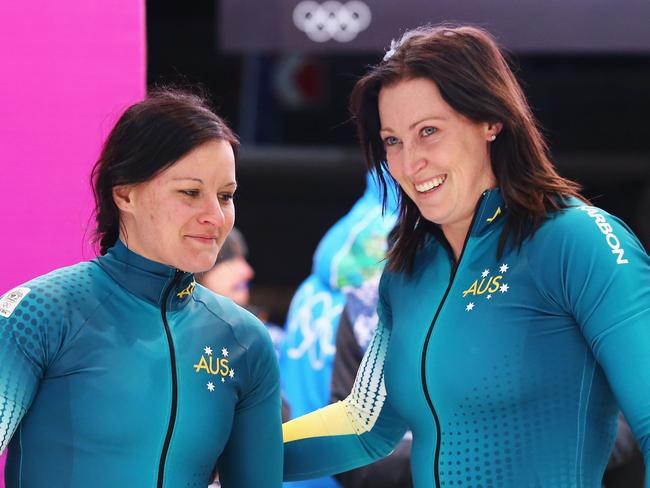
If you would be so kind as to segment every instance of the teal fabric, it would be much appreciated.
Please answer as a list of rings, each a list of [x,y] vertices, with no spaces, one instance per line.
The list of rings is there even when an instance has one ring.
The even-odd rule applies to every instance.
[[[273,347],[264,326],[248,312],[193,282],[193,276],[143,258],[118,242],[104,257],[54,271],[33,280],[0,298],[0,383],[0,450],[9,444],[6,474],[7,488],[54,487],[207,487],[218,458],[223,488],[281,487],[282,450],[278,368]],[[170,286],[165,312],[175,356],[174,362],[163,322],[163,297]],[[162,484],[158,480],[162,454],[171,421],[173,428],[165,458]],[[178,378],[175,389],[172,381],[172,369]],[[175,413],[172,408],[174,394],[177,400]]]
[[[286,332],[280,352],[283,391],[291,407],[293,416],[299,416],[328,404],[330,400],[330,388],[335,347],[336,332],[345,301],[345,290],[358,286],[371,277],[378,277],[383,267],[386,248],[386,237],[394,225],[397,202],[394,185],[388,188],[386,214],[382,208],[382,192],[374,173],[367,173],[365,191],[348,212],[327,231],[315,251],[311,275],[300,285],[292,299],[287,315]],[[287,485],[292,488],[335,488],[340,485],[333,479],[323,479]]]
[[[633,428],[647,462],[650,449],[650,259],[632,232],[617,217],[573,199],[572,207],[549,216],[541,228],[518,249],[510,249],[497,261],[496,248],[507,214],[499,191],[494,190],[484,193],[457,269],[440,240],[431,238],[417,256],[412,275],[384,271],[380,285],[379,326],[364,359],[348,403],[364,409],[370,428],[355,435],[317,437],[285,443],[285,479],[292,479],[329,474],[371,462],[392,449],[407,428],[413,432],[412,466],[414,487],[517,488],[534,487],[599,488],[615,435],[617,411],[620,406]],[[367,371],[380,366],[381,373]],[[349,410],[351,419],[359,410]],[[503,212],[492,220],[499,207]]]

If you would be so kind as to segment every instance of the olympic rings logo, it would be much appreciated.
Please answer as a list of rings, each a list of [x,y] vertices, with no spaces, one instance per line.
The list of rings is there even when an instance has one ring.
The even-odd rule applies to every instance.
[[[307,34],[312,41],[321,43],[333,39],[342,43],[352,41],[361,32],[369,26],[372,18],[370,9],[364,2],[356,0],[349,1],[343,4],[339,1],[329,0],[321,4],[312,0],[305,0],[297,4],[293,12],[293,20],[296,27]]]

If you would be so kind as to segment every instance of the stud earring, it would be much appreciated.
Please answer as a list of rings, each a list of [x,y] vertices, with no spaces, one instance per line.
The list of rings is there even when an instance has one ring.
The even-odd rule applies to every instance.
[[[496,139],[496,135],[494,134],[492,135],[491,135],[489,139],[490,141],[494,141]]]

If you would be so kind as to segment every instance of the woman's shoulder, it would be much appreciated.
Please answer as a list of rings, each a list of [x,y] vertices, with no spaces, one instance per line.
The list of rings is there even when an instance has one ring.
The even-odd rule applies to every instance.
[[[236,304],[230,299],[215,293],[199,284],[197,284],[194,296],[195,300],[203,304],[207,311],[229,327],[242,345],[248,347],[253,343],[263,339],[267,339],[269,334],[265,326],[257,317],[247,310]]]
[[[419,281],[422,275],[429,266],[441,260],[449,263],[450,255],[448,250],[439,238],[430,233],[425,235],[421,243],[416,250],[413,259],[412,265],[406,269],[394,270],[387,266],[383,269],[379,286],[381,290],[387,290],[393,288],[401,288],[409,283]]]
[[[75,265],[57,269],[26,282],[12,289],[0,296],[0,327],[12,334],[4,334],[0,344],[1,349],[16,347],[30,358],[31,364],[44,368],[53,360],[68,338],[76,337],[74,332],[84,325],[87,319],[102,301],[102,297],[98,295],[97,278],[101,279],[101,270],[90,262],[84,262]],[[105,294],[107,288],[99,287]]]
[[[555,255],[578,260],[583,260],[592,255],[597,255],[604,259],[612,259],[618,264],[625,264],[631,251],[640,252],[643,248],[639,241],[630,228],[619,218],[600,208],[572,198],[568,200],[569,206],[550,214],[544,223],[525,246],[532,253],[542,254],[546,256]]]
[[[82,262],[75,265],[59,268],[39,276],[13,288],[0,296],[0,316],[9,317],[17,310],[25,308],[32,312],[50,315],[55,314],[57,310],[67,309],[70,304],[76,304],[80,305],[88,299],[96,290],[94,283],[99,269],[90,262]]]
[[[592,240],[607,239],[609,235],[616,231],[621,231],[625,233],[633,233],[621,219],[601,208],[586,203],[575,198],[569,198],[567,207],[550,213],[539,230],[542,235],[560,237],[567,239],[583,239]]]

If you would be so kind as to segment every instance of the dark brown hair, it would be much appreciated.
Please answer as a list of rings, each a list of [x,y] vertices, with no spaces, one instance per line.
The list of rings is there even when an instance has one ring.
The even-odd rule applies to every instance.
[[[91,173],[95,205],[96,228],[94,242],[98,243],[102,256],[117,241],[120,229],[119,211],[113,199],[112,190],[115,186],[141,183],[149,180],[197,147],[212,140],[226,140],[236,153],[239,146],[238,138],[222,119],[211,110],[205,95],[173,88],[164,87],[153,90],[144,100],[129,107],[120,118],[106,140],[102,152]]]
[[[387,169],[386,152],[379,134],[380,124],[378,109],[378,98],[381,88],[405,79],[427,78],[436,84],[444,100],[456,111],[474,122],[502,123],[503,127],[496,140],[490,143],[491,165],[509,213],[496,251],[498,255],[502,253],[508,240],[517,247],[540,226],[548,213],[567,207],[566,198],[572,196],[585,200],[579,193],[579,185],[560,176],[549,159],[547,145],[540,132],[521,88],[493,37],[480,27],[443,25],[426,26],[407,31],[398,42],[393,42],[384,59],[357,82],[352,93],[350,106],[369,170],[375,171],[385,191],[386,183],[382,169]],[[437,231],[437,226],[423,218],[415,204],[400,187],[400,205],[398,222],[392,234],[391,246],[388,255],[388,268],[398,271],[410,271],[416,253],[428,234]]]

